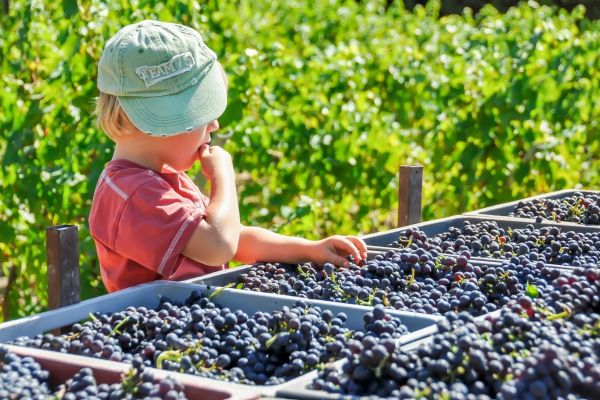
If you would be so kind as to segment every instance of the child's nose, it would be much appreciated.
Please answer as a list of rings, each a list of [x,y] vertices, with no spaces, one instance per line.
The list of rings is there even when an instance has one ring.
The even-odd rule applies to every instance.
[[[215,131],[219,129],[219,124],[217,120],[214,120],[209,123],[209,128],[210,132],[211,132]]]

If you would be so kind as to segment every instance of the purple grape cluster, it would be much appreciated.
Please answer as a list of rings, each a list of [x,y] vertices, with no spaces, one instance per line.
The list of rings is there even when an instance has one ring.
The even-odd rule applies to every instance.
[[[312,383],[312,388],[329,392],[358,396],[375,395],[384,398],[410,399],[414,398],[491,399],[539,399],[572,398],[596,399],[600,391],[600,314],[592,312],[564,318],[552,318],[536,313],[530,317],[518,303],[513,303],[498,316],[475,320],[467,313],[450,313],[438,325],[438,333],[427,342],[415,348],[404,348],[393,342],[371,338],[349,342],[350,353],[340,367],[333,365],[322,371]]]
[[[557,347],[548,341],[544,341],[530,357],[525,358],[522,362],[523,369],[514,379],[505,381],[499,389],[498,398],[503,400],[522,399],[543,399],[567,396],[594,399],[600,394],[600,370],[598,366],[598,351],[587,354],[576,350],[573,354],[570,348],[581,344],[586,345],[588,341],[575,338],[576,345]],[[584,359],[579,359],[583,353]],[[583,330],[589,326],[582,326]],[[598,346],[596,341],[593,345]]]
[[[168,377],[156,381],[153,374],[146,370],[141,359],[134,359],[133,366],[122,378],[121,382],[110,384],[105,383],[98,385],[90,368],[83,368],[70,379],[53,390],[49,383],[50,373],[42,368],[32,357],[22,357],[8,350],[6,346],[0,345],[0,399],[33,399],[38,400],[55,399],[70,400],[87,399],[112,400],[121,399],[134,400],[138,399],[157,400],[182,400],[186,399],[182,385]]]
[[[499,227],[495,221],[487,221],[475,224],[465,221],[461,227],[452,226],[445,232],[430,237],[418,228],[410,228],[402,231],[398,239],[388,246],[397,248],[422,249],[447,254],[459,254],[464,251],[469,251],[472,256],[499,259],[508,259],[515,257],[532,261],[539,261],[554,264],[577,266],[591,265],[600,266],[600,232],[593,232],[581,233],[556,227],[547,227],[535,228],[532,223],[523,229],[504,229]]]
[[[595,312],[600,312],[600,271],[596,268],[586,268],[579,267],[570,272],[563,271],[557,278],[552,281],[552,287],[539,295],[542,305],[553,313],[558,313],[568,311],[569,314],[576,314],[592,310]]]
[[[354,338],[361,339],[368,335],[396,339],[408,332],[399,319],[390,317],[381,305],[366,314],[364,330],[354,333],[346,325],[347,316],[343,313],[334,314],[330,310],[307,306],[305,301],[299,300],[294,307],[287,307],[271,312],[257,312],[253,315],[219,306],[195,290],[183,304],[162,297],[158,309],[128,307],[126,311],[109,314],[94,314],[92,320],[73,325],[70,333],[59,336],[49,334],[17,338],[14,344],[101,358],[105,358],[132,363],[138,356],[144,365],[206,377],[248,384],[278,384],[298,376],[322,364],[341,358],[347,353],[347,340]]]
[[[600,225],[600,194],[583,194],[580,192],[576,192],[571,195],[558,199],[536,199],[525,201],[519,201],[509,216],[525,218],[535,218],[538,223],[544,220],[549,220],[557,222],[563,221],[589,225]]]

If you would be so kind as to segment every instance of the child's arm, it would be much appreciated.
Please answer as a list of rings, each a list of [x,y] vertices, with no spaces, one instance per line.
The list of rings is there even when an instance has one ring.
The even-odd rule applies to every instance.
[[[199,149],[203,172],[211,184],[210,202],[206,210],[205,216],[201,221],[182,252],[186,256],[206,265],[221,265],[231,260],[236,253],[239,240],[241,226],[236,192],[234,171],[230,155],[224,150],[216,146],[209,147],[204,145]]]
[[[345,256],[352,255],[356,262],[367,258],[366,244],[360,238],[353,236],[343,236],[337,235],[316,241],[281,235],[262,228],[242,226],[237,251],[234,257],[235,260],[246,263],[265,262],[299,263],[309,261],[321,264],[328,262],[340,266],[346,266],[348,262]]]

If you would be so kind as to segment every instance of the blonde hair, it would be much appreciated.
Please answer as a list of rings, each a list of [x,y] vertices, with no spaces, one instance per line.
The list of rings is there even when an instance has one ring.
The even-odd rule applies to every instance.
[[[96,102],[96,106],[95,113],[97,117],[97,126],[101,129],[114,141],[116,141],[126,135],[138,134],[142,132],[135,127],[129,119],[120,105],[116,96],[102,92],[100,92]]]

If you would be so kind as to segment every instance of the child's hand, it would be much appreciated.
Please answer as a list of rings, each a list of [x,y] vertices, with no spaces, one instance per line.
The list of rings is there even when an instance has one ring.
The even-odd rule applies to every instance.
[[[234,171],[232,161],[230,154],[219,146],[209,146],[208,144],[204,144],[199,148],[198,152],[201,163],[203,173],[209,181],[225,179],[234,179]]]
[[[358,263],[362,260],[367,258],[367,246],[363,240],[355,236],[347,236],[335,235],[315,242],[314,247],[310,250],[311,254],[309,255],[310,261],[320,264],[329,263],[345,267],[349,266],[349,262],[345,257],[352,255],[355,263]]]

